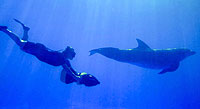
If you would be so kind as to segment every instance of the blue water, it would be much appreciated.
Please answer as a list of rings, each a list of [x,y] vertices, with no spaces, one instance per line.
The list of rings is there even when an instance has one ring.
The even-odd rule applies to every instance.
[[[200,55],[200,0],[118,0],[19,0],[0,0],[0,25],[6,25],[11,30],[22,37],[22,29],[20,25],[13,21],[13,18],[19,19],[31,28],[29,35],[29,40],[35,42],[43,43],[48,47],[55,50],[63,49],[69,45],[73,47],[77,55],[71,62],[73,68],[80,72],[84,71],[97,77],[101,84],[94,87],[86,87],[82,85],[72,84],[66,85],[59,80],[62,67],[54,67],[40,61],[33,56],[23,52],[19,48],[6,34],[0,32],[0,109],[42,109],[46,108],[51,109],[66,109],[70,108],[77,109],[101,109],[105,108],[122,109],[200,109],[200,69],[199,65]],[[161,75],[158,75],[159,70],[147,69],[128,64],[115,61],[98,54],[89,57],[89,50],[102,47],[114,47],[122,49],[133,48],[137,47],[136,37],[142,40],[152,48],[162,49],[167,48],[188,48],[198,53],[182,61],[178,70]]]

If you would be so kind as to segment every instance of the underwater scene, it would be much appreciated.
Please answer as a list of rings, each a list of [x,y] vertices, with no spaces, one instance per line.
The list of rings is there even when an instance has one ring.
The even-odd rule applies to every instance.
[[[97,0],[0,0],[0,99],[0,109],[200,109],[200,16],[200,0]]]

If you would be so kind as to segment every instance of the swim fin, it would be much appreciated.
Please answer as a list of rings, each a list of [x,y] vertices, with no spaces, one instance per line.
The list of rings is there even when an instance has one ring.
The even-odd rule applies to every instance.
[[[22,25],[23,29],[28,31],[29,29],[30,31],[30,28],[26,26],[20,21],[16,19],[13,20]]]

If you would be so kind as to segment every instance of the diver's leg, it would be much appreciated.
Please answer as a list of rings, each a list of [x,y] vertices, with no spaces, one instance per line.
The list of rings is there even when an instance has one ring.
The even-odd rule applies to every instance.
[[[23,34],[22,40],[27,41],[28,39],[28,31],[31,29],[23,24],[23,23],[16,19],[14,19],[16,22],[22,25],[24,31]]]
[[[24,29],[22,40],[27,41],[28,41],[28,34],[29,28],[27,27],[23,27],[23,31]]]
[[[15,43],[21,47],[23,47],[25,43],[24,44],[24,40],[23,42],[19,37],[9,30],[8,30],[6,26],[0,26],[0,31],[1,31],[8,35],[11,39],[15,41]]]

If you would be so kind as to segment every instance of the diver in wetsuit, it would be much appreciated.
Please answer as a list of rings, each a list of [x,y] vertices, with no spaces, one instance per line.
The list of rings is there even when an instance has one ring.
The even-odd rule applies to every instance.
[[[75,53],[73,48],[68,46],[62,51],[55,51],[48,48],[42,44],[40,43],[35,43],[28,41],[28,32],[30,29],[30,28],[26,26],[18,20],[17,19],[13,19],[17,22],[22,25],[24,31],[23,36],[23,37],[21,40],[19,37],[9,30],[8,30],[6,26],[0,26],[0,31],[4,32],[6,34],[13,40],[14,40],[17,45],[25,52],[31,54],[35,56],[41,61],[54,66],[62,66],[63,68],[60,79],[61,81],[67,84],[74,82],[76,82],[79,84],[83,84],[87,86],[94,86],[100,83],[95,77],[89,74],[85,73],[78,73],[72,68],[68,59],[72,60],[75,57],[76,53]]]

